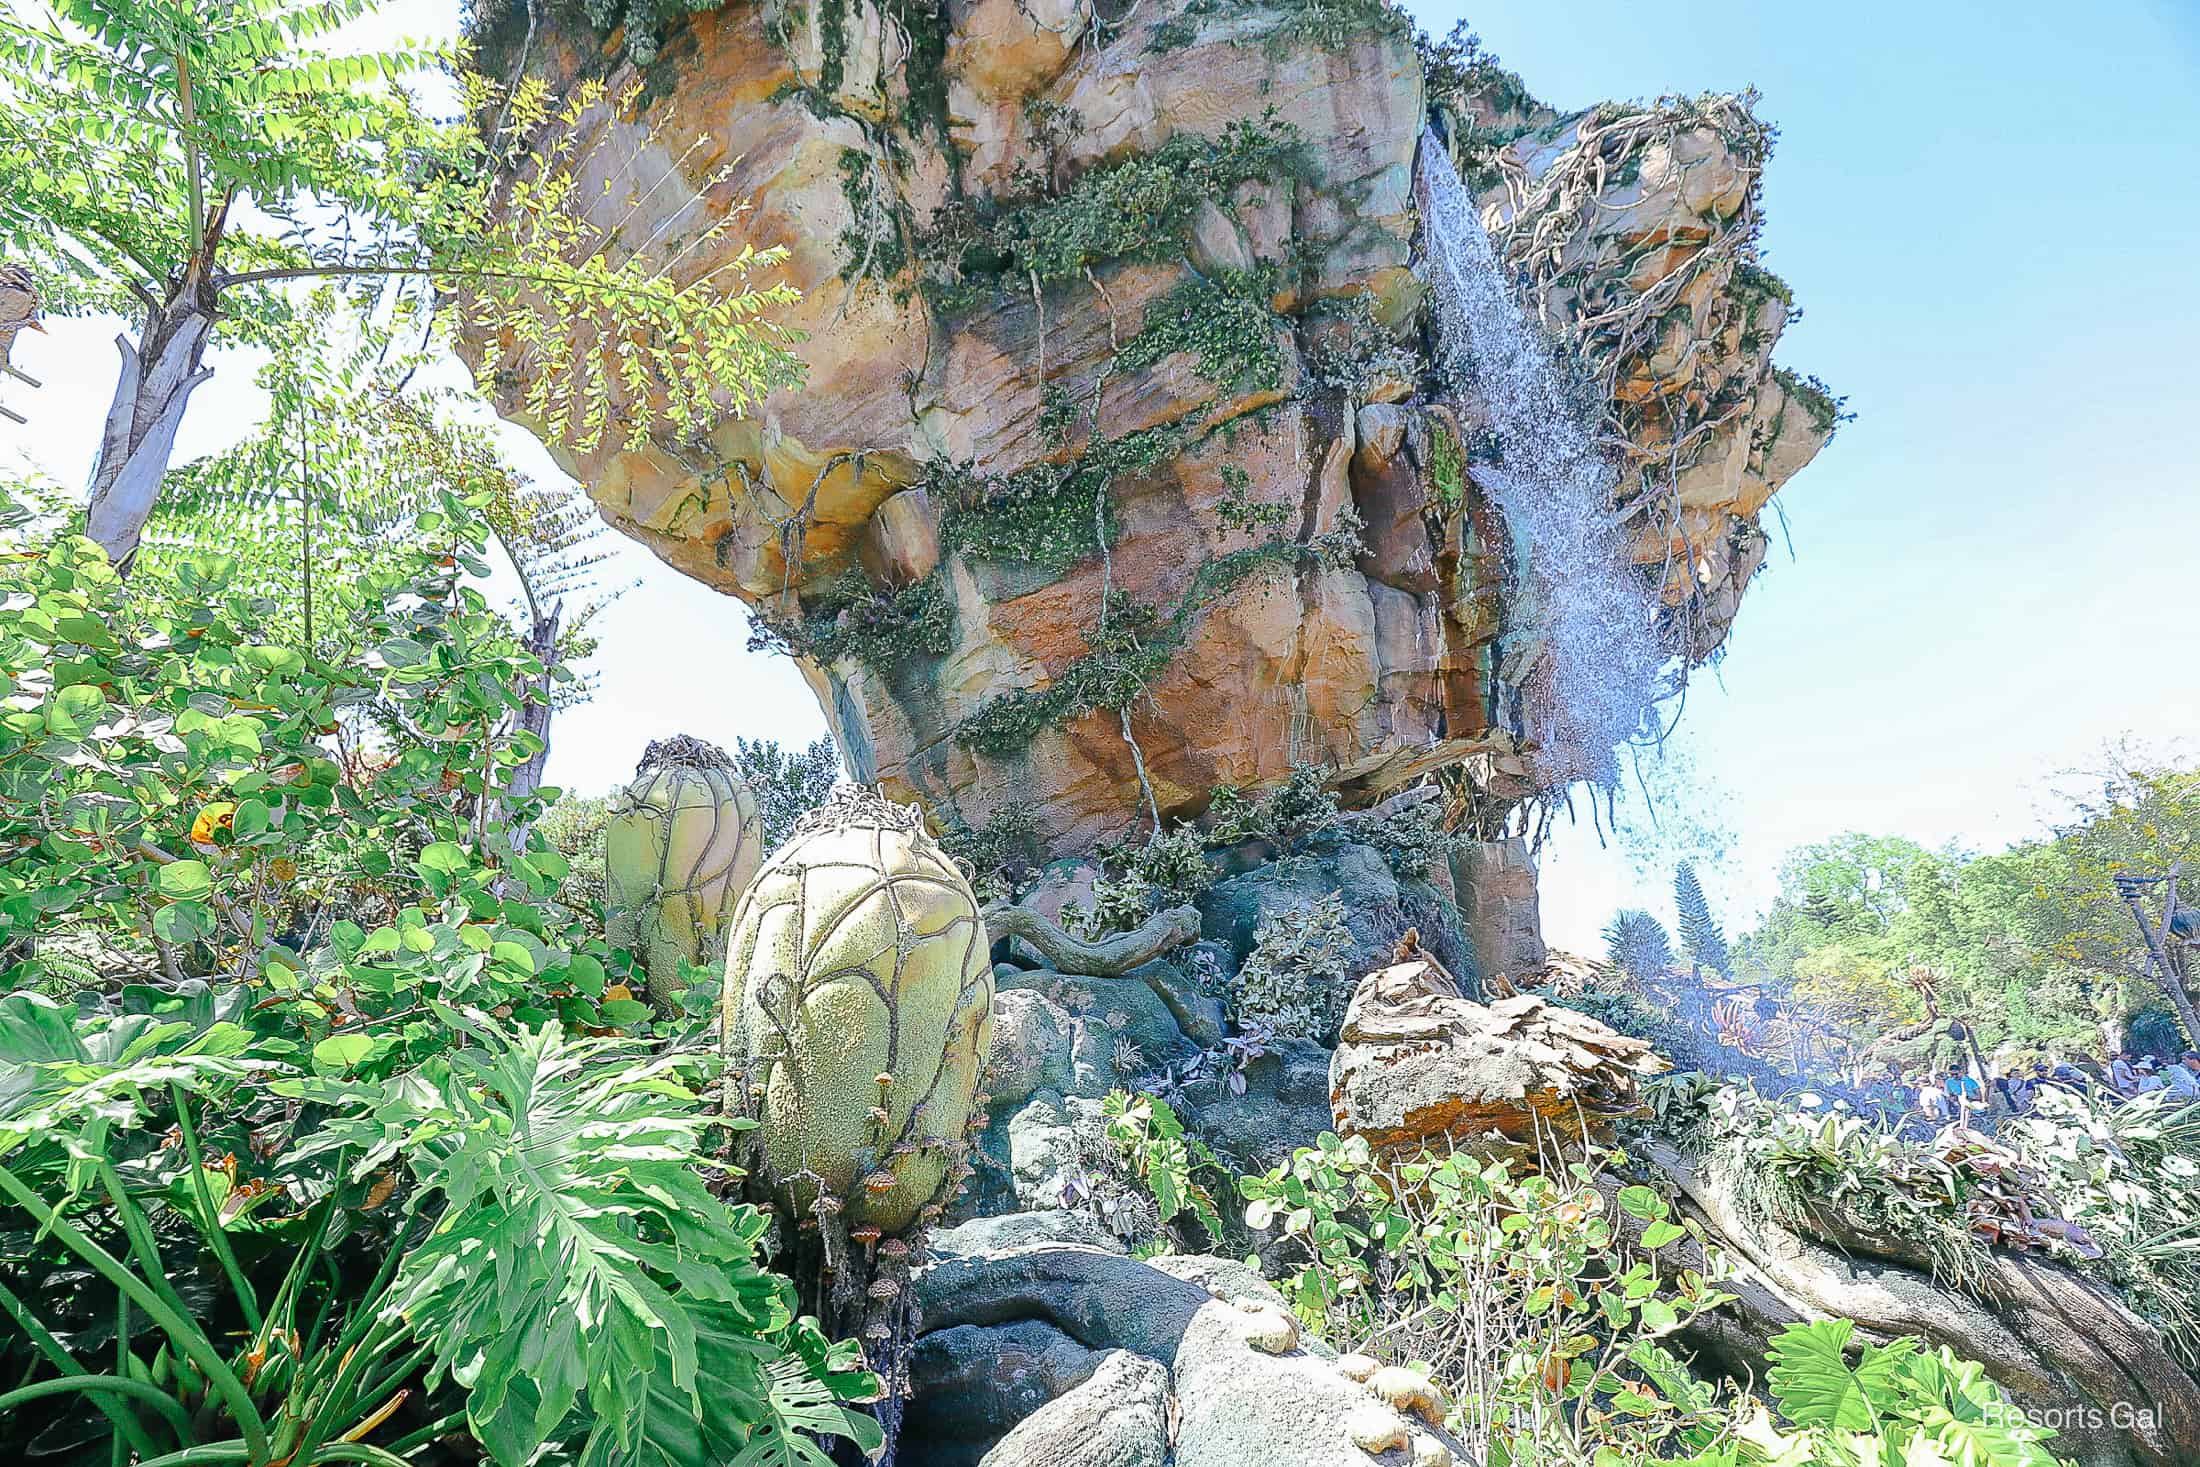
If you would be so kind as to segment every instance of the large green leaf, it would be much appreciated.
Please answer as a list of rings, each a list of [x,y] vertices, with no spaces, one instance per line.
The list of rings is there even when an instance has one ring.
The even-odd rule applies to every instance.
[[[435,1365],[468,1385],[468,1419],[497,1462],[518,1467],[552,1437],[587,1430],[586,1460],[600,1463],[721,1461],[756,1430],[789,1438],[806,1429],[862,1436],[866,1427],[844,1420],[829,1384],[805,1394],[812,1370],[778,1344],[792,1326],[791,1289],[758,1266],[754,1253],[766,1223],[753,1209],[728,1207],[707,1190],[697,1168],[706,1116],[682,1081],[698,1057],[660,1054],[630,1040],[568,1037],[556,1024],[511,1032],[481,1016],[445,1013],[479,1045],[376,1090],[308,1081],[296,1094],[350,1105],[317,1145],[355,1144],[361,1174],[401,1155],[424,1190],[441,1192],[445,1222],[400,1265],[391,1301],[433,1347]]]
[[[1800,1426],[1822,1426],[1853,1431],[1871,1430],[1879,1421],[1881,1409],[1896,1395],[1895,1378],[1904,1360],[1914,1351],[1915,1341],[1899,1341],[1887,1347],[1865,1346],[1860,1362],[1852,1368],[1845,1353],[1856,1326],[1850,1320],[1826,1320],[1788,1327],[1772,1340],[1767,1385],[1784,1415]]]

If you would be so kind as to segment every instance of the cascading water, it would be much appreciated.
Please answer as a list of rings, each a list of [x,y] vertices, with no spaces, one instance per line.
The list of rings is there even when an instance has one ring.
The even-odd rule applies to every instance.
[[[1521,689],[1525,730],[1541,750],[1541,772],[1554,783],[1608,774],[1612,749],[1638,731],[1661,663],[1650,592],[1610,519],[1616,465],[1600,451],[1582,408],[1570,398],[1548,344],[1509,289],[1472,197],[1460,181],[1441,138],[1431,128],[1421,140],[1416,179],[1424,244],[1420,273],[1431,289],[1440,370],[1464,399],[1482,407],[1495,438],[1498,462],[1475,462],[1472,477],[1492,495],[1503,516],[1519,565],[1503,657],[1508,679]]]

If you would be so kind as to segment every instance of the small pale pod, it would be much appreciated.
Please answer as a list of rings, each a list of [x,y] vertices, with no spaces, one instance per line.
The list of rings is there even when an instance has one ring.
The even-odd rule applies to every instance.
[[[1402,1367],[1389,1366],[1377,1370],[1363,1382],[1387,1405],[1402,1412],[1410,1411],[1432,1425],[1441,1426],[1449,1405],[1441,1388],[1420,1374]]]
[[[1347,1416],[1344,1425],[1349,1440],[1360,1449],[1376,1455],[1393,1450],[1410,1448],[1411,1435],[1405,1422],[1396,1413],[1371,1402],[1354,1408]]]
[[[1381,1368],[1380,1363],[1368,1355],[1353,1353],[1340,1356],[1335,1363],[1337,1370],[1347,1378],[1363,1384]]]
[[[1273,1306],[1253,1301],[1240,1301],[1238,1307],[1244,1315],[1241,1331],[1248,1344],[1264,1353],[1274,1355],[1287,1353],[1299,1347],[1298,1323],[1290,1314]]]

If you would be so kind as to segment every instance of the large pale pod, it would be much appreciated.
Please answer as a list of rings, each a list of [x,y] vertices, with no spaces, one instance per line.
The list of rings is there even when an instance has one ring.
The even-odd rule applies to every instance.
[[[723,750],[695,738],[679,737],[649,744],[633,781],[613,798],[605,832],[608,936],[642,955],[652,998],[661,1005],[679,994],[680,962],[714,965],[724,953],[724,936],[740,898],[763,861],[762,832],[756,800]]]
[[[899,1232],[928,1204],[946,1197],[963,1157],[966,1130],[989,1047],[993,990],[988,941],[973,893],[960,867],[925,830],[919,813],[858,786],[842,785],[767,863],[744,897],[729,940],[724,998],[729,1087],[758,1122],[759,1174],[795,1213],[856,1231]]]

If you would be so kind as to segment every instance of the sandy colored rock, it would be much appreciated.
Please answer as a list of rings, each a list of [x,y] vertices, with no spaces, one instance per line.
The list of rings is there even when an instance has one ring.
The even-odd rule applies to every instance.
[[[923,588],[946,628],[923,647],[888,625],[884,651],[801,666],[856,777],[923,804],[941,826],[983,827],[1012,803],[1032,805],[1046,854],[1079,853],[1137,827],[1150,801],[1166,817],[1197,814],[1217,783],[1263,788],[1303,762],[1335,767],[1350,800],[1372,800],[1431,770],[1504,751],[1530,793],[1550,775],[1512,739],[1502,710],[1551,649],[1516,589],[1503,521],[1460,462],[1479,423],[1468,386],[1431,376],[1414,261],[1414,174],[1432,99],[1403,19],[1378,14],[1326,43],[1281,34],[1292,13],[1251,5],[1208,16],[1168,0],[1102,30],[1067,0],[971,0],[917,35],[880,8],[731,5],[670,21],[646,72],[574,18],[544,15],[525,64],[558,88],[586,74],[641,87],[638,117],[591,113],[574,137],[577,170],[616,186],[582,206],[613,230],[612,257],[644,250],[693,282],[750,246],[787,251],[775,275],[803,293],[779,323],[798,335],[806,380],[690,439],[552,450],[616,526],[677,568],[789,624],[834,622],[854,603]],[[1664,459],[1681,403],[1722,415],[1714,431],[1690,440],[1670,515],[1634,511],[1629,554],[1668,587],[1673,636],[1695,657],[1715,649],[1765,548],[1754,516],[1825,439],[1813,407],[1768,367],[1786,304],[1759,291],[1745,311],[1723,238],[1752,218],[1756,166],[1710,124],[1675,124],[1644,136],[1595,201],[1609,223],[1565,238],[1557,266],[1624,267],[1618,288],[1661,307],[1665,326],[1611,374],[1613,402],[1638,404],[1642,461]],[[1040,284],[1015,269],[949,305],[921,288],[949,222],[1047,202],[1169,145],[1274,125],[1289,129],[1303,167],[1269,169],[1193,200],[1178,225],[1133,231],[1139,246]],[[976,554],[951,533],[963,475],[1003,478],[1153,430],[1182,435],[1172,451],[1104,486],[1114,543],[1064,564]],[[1109,605],[1171,625],[1178,644],[1122,715],[1110,706],[1043,720],[1018,740],[988,745],[971,732],[1002,696],[1051,688],[1095,656]],[[1266,268],[1268,321],[1242,335],[1278,363],[1273,375],[1209,377],[1197,351],[1162,352],[1133,370],[1117,356],[1178,290]],[[1506,186],[1526,198],[1598,144],[1596,114],[1544,116],[1505,150]],[[1554,275],[1532,304],[1557,326],[1604,307]],[[1487,195],[1499,229],[1532,228],[1559,206]],[[508,19],[480,38],[490,72],[516,62],[520,29]],[[1273,553],[1218,592],[1200,578],[1221,559],[1259,547]],[[501,410],[522,419],[528,370],[512,361],[493,384]],[[1325,562],[1313,547],[1357,533],[1358,549]],[[720,240],[690,248],[733,209],[746,211]]]
[[[1586,1015],[1525,995],[1484,1005],[1462,998],[1448,974],[1426,959],[1411,959],[1368,974],[1356,989],[1331,1066],[1331,1106],[1339,1135],[1361,1136],[1379,1150],[1408,1154],[1451,1147],[1493,1156],[1535,1151],[1545,1140],[1569,1141],[1639,1107],[1639,1081],[1667,1068],[1646,1043],[1618,1033]]]

